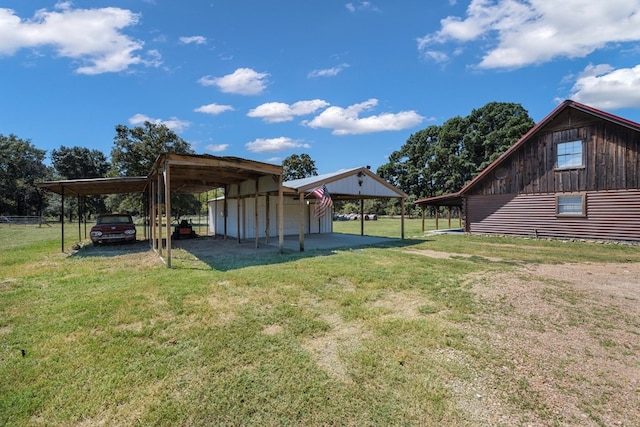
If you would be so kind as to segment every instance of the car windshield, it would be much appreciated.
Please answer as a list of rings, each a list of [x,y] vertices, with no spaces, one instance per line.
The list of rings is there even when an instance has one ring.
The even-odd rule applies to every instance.
[[[128,224],[132,223],[131,218],[127,215],[112,215],[108,216],[100,217],[97,220],[97,224]]]

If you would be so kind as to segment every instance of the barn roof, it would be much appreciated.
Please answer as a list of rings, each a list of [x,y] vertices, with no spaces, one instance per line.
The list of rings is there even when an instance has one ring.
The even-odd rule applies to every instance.
[[[464,186],[460,191],[444,195],[416,200],[414,204],[422,205],[441,206],[460,206],[463,196],[471,189],[499,166],[503,162],[541,130],[562,114],[566,114],[568,110],[573,110],[640,132],[640,124],[577,102],[570,100],[565,100],[537,124],[533,127],[515,143],[501,155]]]
[[[282,182],[286,192],[302,193],[312,191],[320,186],[325,185],[333,199],[385,198],[407,198],[407,194],[390,184],[366,167],[358,167],[310,177]]]

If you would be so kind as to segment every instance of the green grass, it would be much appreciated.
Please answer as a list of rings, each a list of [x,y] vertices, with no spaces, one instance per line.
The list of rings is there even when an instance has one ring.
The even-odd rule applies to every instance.
[[[281,261],[235,266],[233,259],[225,269],[167,269],[151,250],[124,250],[113,255],[82,257],[60,252],[59,227],[0,226],[0,424],[5,425],[380,425],[460,425],[464,423],[450,383],[470,376],[467,364],[443,360],[439,352],[449,350],[464,353],[472,360],[482,361],[483,346],[467,339],[462,328],[480,309],[464,278],[471,272],[507,271],[520,262],[640,261],[636,247],[458,236],[422,236],[420,220],[409,220],[406,225],[407,242],[382,248],[279,255]],[[399,236],[398,220],[367,221],[364,234]],[[413,250],[424,249],[475,255],[471,258],[438,259],[405,253],[402,244]],[[344,233],[355,224],[336,223]],[[488,262],[487,257],[504,257],[506,262]],[[531,391],[524,383],[521,394]],[[67,248],[75,241],[68,235]]]

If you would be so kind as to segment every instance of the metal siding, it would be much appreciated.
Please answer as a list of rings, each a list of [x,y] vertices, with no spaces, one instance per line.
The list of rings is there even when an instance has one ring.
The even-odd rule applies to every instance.
[[[586,217],[555,217],[555,193],[535,195],[509,195],[467,196],[467,212],[468,230],[473,233],[566,238],[597,239],[631,241],[640,241],[640,190],[621,190],[617,191],[591,192],[585,193],[587,198],[586,205],[587,213]]]

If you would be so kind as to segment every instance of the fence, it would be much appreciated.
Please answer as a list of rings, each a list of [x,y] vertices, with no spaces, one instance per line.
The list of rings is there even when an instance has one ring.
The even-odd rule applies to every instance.
[[[33,225],[42,225],[42,218],[38,216],[0,216],[0,224],[10,224]]]

